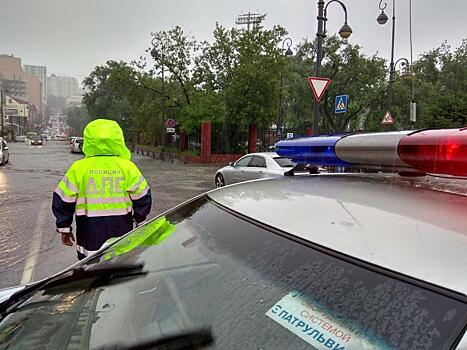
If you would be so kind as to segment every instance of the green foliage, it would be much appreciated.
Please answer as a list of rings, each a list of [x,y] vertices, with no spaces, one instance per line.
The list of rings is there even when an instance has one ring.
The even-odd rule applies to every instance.
[[[90,120],[90,117],[87,111],[86,105],[81,107],[72,107],[68,108],[65,112],[67,123],[70,127],[74,129],[74,135],[78,136],[82,136],[85,127]]]
[[[86,118],[108,118],[118,121],[128,136],[137,139],[133,141],[154,145],[164,145],[165,133],[164,119],[173,118],[177,121],[179,130],[191,135],[198,135],[202,121],[211,121],[213,125],[213,143],[216,149],[228,152],[237,152],[244,149],[249,125],[256,124],[260,130],[268,130],[274,124],[279,125],[281,92],[286,128],[303,130],[312,126],[314,98],[306,78],[315,74],[316,41],[303,41],[295,48],[293,57],[285,56],[281,46],[287,30],[279,26],[264,28],[261,23],[248,30],[215,26],[212,42],[199,42],[184,33],[180,27],[152,34],[151,45],[137,62],[109,61],[104,65],[96,67],[84,81],[86,92],[84,99],[88,112],[69,110],[70,124],[75,122],[78,129]],[[321,75],[333,79],[320,104],[322,118],[320,127],[322,132],[398,130],[410,128],[409,107],[413,91],[417,106],[417,127],[459,127],[467,124],[467,41],[453,51],[447,44],[423,54],[409,70],[397,72],[394,87],[392,113],[396,122],[394,126],[384,128],[379,124],[387,108],[387,61],[375,55],[365,56],[360,47],[332,35],[325,40]],[[335,115],[334,110],[335,95],[349,94],[350,100],[348,113]]]
[[[454,51],[445,43],[438,48],[425,53],[414,65],[415,83],[415,95],[418,106],[417,120],[416,127],[424,128],[429,127],[461,127],[467,125],[467,39],[464,39],[461,45]]]
[[[252,30],[248,31],[233,28],[229,30],[217,24],[214,33],[214,42],[210,44],[206,42],[201,46],[202,53],[196,60],[196,65],[193,76],[198,91],[205,95],[206,102],[211,103],[208,113],[218,113],[206,117],[222,126],[226,151],[234,152],[243,147],[241,143],[245,138],[245,131],[249,125],[255,124],[261,127],[268,127],[277,120],[279,100],[280,77],[286,63],[279,45],[286,33],[285,29],[279,26],[275,26],[271,29],[266,29],[260,25],[255,25]]]

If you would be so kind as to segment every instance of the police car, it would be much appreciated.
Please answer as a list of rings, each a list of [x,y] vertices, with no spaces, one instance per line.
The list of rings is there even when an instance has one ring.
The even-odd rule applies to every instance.
[[[199,196],[165,213],[121,238],[109,243],[98,252],[64,272],[30,285],[3,292],[3,301],[0,305],[0,348],[115,349],[165,347],[171,349],[317,349],[321,350],[380,349],[467,349],[467,129],[452,129],[306,138],[278,142],[276,149],[279,155],[288,157],[295,162],[334,167],[372,168],[373,174],[350,173],[307,175],[253,181],[224,187]]]

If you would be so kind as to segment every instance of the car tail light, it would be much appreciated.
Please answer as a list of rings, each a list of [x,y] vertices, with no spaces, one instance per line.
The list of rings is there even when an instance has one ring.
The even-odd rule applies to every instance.
[[[446,174],[456,176],[467,176],[467,128],[455,129],[425,130],[415,132],[406,136],[399,141],[398,152],[401,159],[415,168],[424,172],[438,174]]]

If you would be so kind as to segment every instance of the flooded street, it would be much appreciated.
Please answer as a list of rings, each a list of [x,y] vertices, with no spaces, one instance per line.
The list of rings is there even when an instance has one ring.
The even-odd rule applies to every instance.
[[[10,162],[0,168],[0,288],[26,283],[46,277],[63,269],[77,261],[75,248],[67,247],[61,244],[60,237],[55,231],[55,221],[51,209],[52,194],[57,184],[73,161],[80,159],[83,155],[70,153],[66,142],[49,142],[44,146],[31,146],[27,143],[10,143]],[[179,163],[169,163],[133,155],[133,160],[138,166],[151,185],[153,198],[153,207],[150,217],[153,217],[194,196],[212,188],[214,175],[217,166],[208,166],[186,165]]]

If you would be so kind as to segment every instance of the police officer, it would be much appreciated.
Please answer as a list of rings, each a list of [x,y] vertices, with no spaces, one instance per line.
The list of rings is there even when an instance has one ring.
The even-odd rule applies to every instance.
[[[123,133],[120,127],[114,120],[97,119],[89,123],[84,130],[84,143],[83,148],[84,158],[73,163],[54,191],[52,209],[56,220],[57,232],[61,234],[62,243],[71,247],[75,241],[72,231],[73,215],[76,215],[76,247],[78,254],[78,259],[82,259],[100,249],[104,242],[110,238],[121,236],[133,229],[134,222],[139,223],[145,220],[151,209],[151,192],[147,182],[135,164],[130,160],[131,155],[125,144]]]

